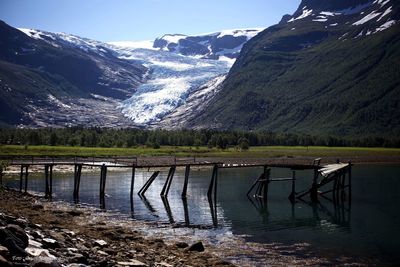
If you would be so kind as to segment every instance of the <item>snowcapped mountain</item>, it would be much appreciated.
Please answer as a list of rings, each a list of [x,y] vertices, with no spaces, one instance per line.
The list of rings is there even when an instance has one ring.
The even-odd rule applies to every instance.
[[[227,30],[219,32],[196,35],[190,36],[178,34],[167,34],[159,38],[154,41],[153,47],[162,50],[176,53],[187,56],[193,56],[201,58],[214,59],[228,58],[233,59],[237,57],[244,44],[264,29],[262,28],[256,28],[252,29],[245,29]]]
[[[87,95],[76,97],[67,93],[61,95],[55,92],[43,92],[41,99],[33,99],[27,98],[31,103],[22,111],[28,119],[23,123],[32,126],[62,126],[69,125],[135,127],[158,127],[169,114],[169,120],[176,121],[171,114],[178,114],[184,109],[186,117],[200,109],[219,90],[214,81],[219,85],[227,74],[243,44],[250,38],[258,33],[258,29],[224,31],[198,36],[181,36],[175,40],[180,45],[180,49],[173,50],[171,41],[166,47],[161,47],[162,40],[172,40],[166,35],[154,41],[105,43],[64,33],[53,33],[39,30],[27,29],[19,29],[23,34],[27,44],[22,48],[27,54],[33,42],[61,54],[66,51],[87,56],[93,63],[101,75],[90,84],[91,88]],[[205,54],[194,49],[189,53],[188,41],[193,48],[195,39],[200,44],[209,48]],[[85,70],[81,70],[71,77],[79,82],[84,76]],[[41,56],[46,53],[46,48],[36,53]],[[71,66],[70,68],[79,70],[81,66]],[[162,123],[167,127],[169,123]],[[77,87],[82,88],[78,82]],[[65,63],[61,61],[60,66]],[[192,109],[187,107],[197,107]]]

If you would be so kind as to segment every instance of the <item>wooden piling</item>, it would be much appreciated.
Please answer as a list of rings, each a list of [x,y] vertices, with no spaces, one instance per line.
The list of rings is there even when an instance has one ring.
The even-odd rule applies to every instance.
[[[295,202],[296,197],[295,186],[296,177],[296,173],[293,169],[292,176],[292,190],[290,196],[289,194],[289,199],[292,203],[293,205]]]
[[[81,179],[82,164],[75,164],[74,171],[74,198],[79,198],[80,178]]]
[[[23,177],[24,165],[21,165],[20,174],[20,187],[19,191],[22,192],[23,182]]]
[[[216,163],[213,168],[212,175],[212,176],[209,187],[207,195],[209,199],[210,198],[211,198],[214,187],[215,189],[216,179],[218,178],[216,178],[218,171],[218,166]]]
[[[187,191],[188,183],[190,172],[190,165],[187,165],[185,168],[185,175],[183,189],[182,194],[182,198],[186,198],[187,196]]]
[[[49,197],[52,198],[52,193],[53,189],[52,191],[53,179],[53,166],[51,163],[50,168],[49,183]]]
[[[103,197],[105,196],[105,189],[106,181],[107,171],[107,167],[104,163],[101,168],[101,172],[100,185],[100,196]]]
[[[156,179],[160,172],[158,171],[157,171],[152,174],[152,175],[144,185],[139,191],[138,194],[142,196],[143,196],[155,179]]]
[[[49,196],[49,190],[50,192],[49,187],[49,165],[46,164],[45,167],[45,198],[48,198]]]
[[[24,192],[27,193],[28,183],[28,177],[29,173],[28,171],[29,165],[26,165],[25,168],[25,185]]]
[[[167,176],[167,178],[160,195],[163,196],[167,196],[171,185],[172,181],[176,168],[176,166],[171,166],[169,172]]]
[[[348,188],[349,202],[349,206],[351,206],[351,201],[352,185],[352,166],[351,162],[349,162],[348,177],[348,186],[349,190]]]
[[[133,196],[134,189],[135,173],[135,165],[133,165],[132,168],[131,184],[130,193],[130,197],[132,200]]]

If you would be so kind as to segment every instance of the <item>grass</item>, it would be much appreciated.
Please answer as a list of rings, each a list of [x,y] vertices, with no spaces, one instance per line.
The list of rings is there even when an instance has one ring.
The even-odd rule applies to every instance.
[[[351,147],[322,147],[284,146],[268,146],[252,147],[247,151],[240,151],[235,148],[230,148],[223,150],[215,148],[178,146],[180,147],[166,146],[156,149],[146,147],[126,148],[111,148],[89,147],[44,146],[32,146],[2,145],[0,148],[0,156],[92,156],[96,157],[105,156],[170,156],[174,155],[180,157],[196,156],[207,157],[235,157],[250,158],[273,157],[305,157],[349,157],[382,156],[400,156],[400,148],[373,148]]]

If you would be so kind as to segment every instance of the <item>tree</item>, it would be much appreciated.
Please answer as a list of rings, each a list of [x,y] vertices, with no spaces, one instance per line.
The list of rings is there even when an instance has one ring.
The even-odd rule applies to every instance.
[[[249,140],[247,138],[243,137],[241,137],[240,139],[239,137],[238,144],[239,148],[243,151],[248,150],[250,146],[249,144]]]

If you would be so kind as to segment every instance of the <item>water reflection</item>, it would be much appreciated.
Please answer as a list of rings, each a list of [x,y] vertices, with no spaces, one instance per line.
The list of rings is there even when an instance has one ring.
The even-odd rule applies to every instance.
[[[387,167],[377,166],[358,166],[354,168],[352,197],[341,192],[335,196],[329,192],[319,199],[319,203],[312,203],[307,196],[293,205],[286,198],[291,189],[291,183],[275,183],[270,186],[267,200],[262,198],[248,199],[246,194],[252,183],[259,176],[263,169],[247,170],[220,170],[218,177],[218,194],[215,202],[213,198],[206,198],[213,169],[192,169],[190,173],[190,181],[187,186],[187,198],[182,199],[182,187],[185,177],[185,170],[177,169],[167,198],[161,198],[160,193],[165,185],[165,179],[155,179],[144,197],[138,196],[137,191],[142,188],[154,172],[136,169],[135,194],[131,195],[131,172],[123,173],[108,172],[106,194],[100,201],[101,208],[131,214],[133,219],[154,220],[164,223],[172,223],[174,228],[186,227],[187,228],[214,229],[210,235],[222,229],[241,235],[245,235],[247,240],[258,242],[277,242],[288,244],[307,242],[320,249],[340,251],[339,255],[347,253],[358,255],[383,256],[400,260],[396,253],[400,245],[400,218],[397,213],[400,202],[400,166]],[[54,199],[67,201],[95,206],[99,206],[99,173],[82,173],[81,188],[79,198],[73,198],[73,175],[55,173],[53,181]],[[44,193],[45,181],[42,174],[29,176],[28,189]],[[305,171],[296,174],[296,187],[300,190],[309,188],[313,173]],[[4,178],[5,184],[19,189],[19,175]],[[290,177],[292,172],[272,169],[270,174],[276,177]],[[162,170],[159,177],[167,177],[169,169]]]

